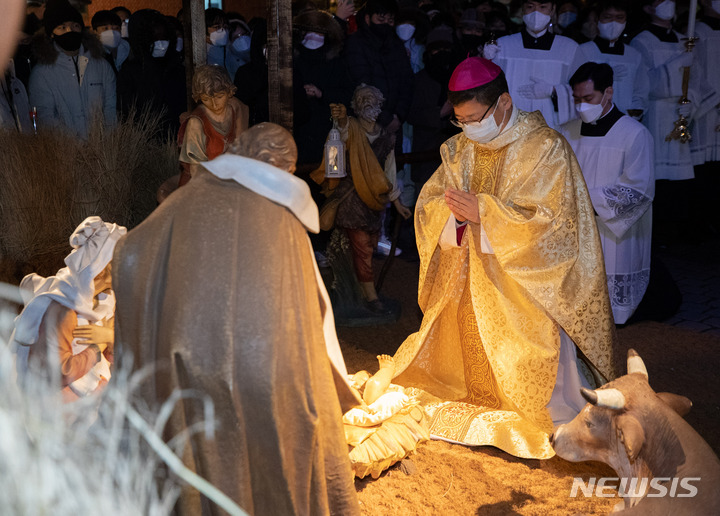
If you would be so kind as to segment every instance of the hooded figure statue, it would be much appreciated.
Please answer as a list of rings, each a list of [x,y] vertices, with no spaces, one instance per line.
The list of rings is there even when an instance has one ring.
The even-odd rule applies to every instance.
[[[318,232],[318,214],[306,184],[293,176],[297,153],[290,133],[276,124],[262,123],[243,132],[232,151],[203,164],[188,184],[171,195],[118,245],[114,285],[118,295],[117,339],[124,361],[130,352],[135,369],[154,365],[158,370],[140,388],[140,394],[150,405],[167,400],[176,389],[189,389],[210,397],[214,403],[217,425],[214,438],[199,434],[191,435],[191,446],[185,448],[184,463],[221,490],[250,514],[359,514],[359,510],[341,420],[341,400],[345,410],[358,402],[343,379],[346,372],[335,332],[331,306],[316,265],[306,230]],[[203,418],[195,401],[186,399],[173,411],[166,433],[167,440],[191,428]],[[176,509],[179,515],[215,515],[218,509],[196,492],[186,488]]]

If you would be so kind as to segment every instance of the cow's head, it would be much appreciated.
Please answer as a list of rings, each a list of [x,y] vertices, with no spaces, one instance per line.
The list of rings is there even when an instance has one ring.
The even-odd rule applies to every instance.
[[[582,395],[589,402],[578,415],[569,423],[559,426],[551,437],[552,444],[558,456],[573,462],[592,460],[606,463],[617,471],[630,469],[646,443],[647,436],[644,424],[661,405],[668,405],[681,414],[689,409],[690,401],[683,397],[664,393],[658,395],[649,387],[647,371],[643,362],[636,352],[631,349],[628,353],[627,367],[628,374],[596,390],[582,389]]]

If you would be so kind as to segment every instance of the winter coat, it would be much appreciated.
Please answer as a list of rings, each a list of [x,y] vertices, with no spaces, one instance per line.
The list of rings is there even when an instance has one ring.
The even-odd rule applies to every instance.
[[[294,86],[296,98],[294,109],[294,136],[298,149],[298,163],[319,163],[322,158],[325,141],[332,124],[330,117],[330,103],[341,103],[348,106],[352,94],[344,61],[338,57],[328,59],[324,49],[310,50],[301,47],[296,50],[293,62],[294,70]],[[316,86],[322,93],[321,98],[308,97],[303,86],[309,84]]]
[[[435,79],[430,74],[426,67],[415,75],[415,88],[410,111],[407,122],[413,126],[412,152],[423,152],[437,150],[437,159],[413,164],[411,171],[411,177],[419,190],[441,164],[439,149],[443,142],[459,132],[459,129],[451,124],[448,117],[441,118],[440,111],[447,98],[447,90]]]
[[[77,69],[72,57],[63,52],[48,38],[43,35],[35,40],[33,48],[38,62],[31,72],[29,84],[29,97],[31,105],[37,108],[38,127],[65,127],[80,137],[86,139],[94,116],[100,116],[106,125],[114,125],[116,121],[116,84],[114,72],[103,56],[103,48],[97,37],[89,33],[84,33],[77,60]],[[78,69],[80,77],[78,82]]]
[[[412,100],[413,90],[413,73],[408,56],[402,42],[393,32],[383,41],[368,29],[364,28],[348,37],[345,47],[345,57],[349,73],[354,87],[358,86],[362,83],[377,87],[383,94],[385,98],[381,113],[377,120],[381,125],[386,126],[393,120],[393,113],[397,115],[401,122],[407,118]]]
[[[11,59],[10,64],[5,74],[4,80],[0,81],[2,86],[3,94],[0,98],[0,128],[19,131],[25,133],[31,133],[33,130],[29,113],[30,109],[27,92],[22,82],[16,77],[13,59]]]

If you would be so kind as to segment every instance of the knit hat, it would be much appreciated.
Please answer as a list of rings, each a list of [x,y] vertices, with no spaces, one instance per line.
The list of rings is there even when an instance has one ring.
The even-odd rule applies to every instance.
[[[464,10],[462,14],[458,24],[461,29],[464,28],[480,29],[481,31],[484,27],[484,19],[481,14],[478,13],[476,9],[472,8]]]
[[[48,0],[44,14],[43,22],[47,36],[52,34],[54,29],[65,22],[76,22],[83,26],[84,24],[82,16],[75,8],[71,6],[68,0]]]
[[[480,57],[468,57],[455,68],[449,82],[448,89],[451,91],[462,91],[472,89],[489,83],[500,75],[502,71],[500,67],[491,61]]]

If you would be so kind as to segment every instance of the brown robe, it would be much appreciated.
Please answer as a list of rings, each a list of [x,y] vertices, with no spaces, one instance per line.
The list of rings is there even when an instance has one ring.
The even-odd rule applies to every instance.
[[[149,403],[163,402],[174,389],[194,389],[211,397],[215,406],[217,426],[213,440],[198,432],[192,439],[192,455],[186,449],[185,463],[228,495],[248,513],[261,515],[324,514],[360,514],[341,422],[341,410],[326,349],[322,324],[323,311],[306,230],[291,211],[230,180],[222,180],[202,168],[188,185],[172,194],[154,213],[116,246],[113,279],[117,299],[116,338],[119,355],[132,352],[134,369],[156,363],[158,371],[142,388],[141,393]],[[168,426],[166,437],[174,436],[202,418],[202,403],[189,399],[178,404]],[[176,511],[182,515],[218,514],[221,510],[189,488],[184,490]]]

